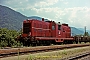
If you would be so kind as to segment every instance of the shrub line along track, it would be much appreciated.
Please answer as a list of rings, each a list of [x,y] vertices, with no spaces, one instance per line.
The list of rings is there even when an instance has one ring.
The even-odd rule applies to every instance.
[[[22,48],[18,48],[4,49],[0,49],[0,58],[8,57],[11,56],[15,56],[19,54],[22,55],[22,54],[31,53],[37,53],[43,51],[41,52],[45,51],[43,52],[48,51],[52,51],[61,49],[65,49],[79,47],[90,46],[90,44],[69,44],[65,45],[58,45],[52,46],[48,46],[34,47],[30,47]]]
[[[75,56],[71,56],[67,58],[61,59],[64,60],[77,60],[87,56],[90,56],[90,52],[84,52],[86,53],[79,54]]]

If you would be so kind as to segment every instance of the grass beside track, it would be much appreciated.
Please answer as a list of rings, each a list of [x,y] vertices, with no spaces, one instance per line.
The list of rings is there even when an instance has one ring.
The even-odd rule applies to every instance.
[[[21,55],[22,56],[18,55],[20,56],[9,57],[5,58],[1,58],[0,60],[54,60],[61,59],[67,57],[76,55],[81,53],[84,52],[90,51],[90,46],[86,46],[88,47],[81,47],[68,49],[61,50],[49,52],[44,52],[33,54]]]

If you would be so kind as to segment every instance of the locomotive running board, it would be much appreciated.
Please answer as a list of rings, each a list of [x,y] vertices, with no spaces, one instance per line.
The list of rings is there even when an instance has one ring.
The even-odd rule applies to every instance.
[[[68,41],[71,40],[75,40],[72,38],[63,38],[51,37],[35,37],[36,40],[55,40],[57,42],[62,42],[68,40]]]
[[[51,37],[35,37],[36,40],[58,40],[56,39],[65,40],[75,40],[72,38],[63,38]]]

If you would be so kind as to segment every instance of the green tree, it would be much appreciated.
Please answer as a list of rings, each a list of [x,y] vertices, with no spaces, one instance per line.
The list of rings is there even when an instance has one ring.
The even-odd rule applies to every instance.
[[[90,33],[86,32],[85,31],[84,36],[89,36],[89,34]]]
[[[0,47],[5,47],[10,46],[8,47],[16,46],[20,45],[18,46],[22,45],[19,41],[17,44],[17,41],[15,39],[19,34],[20,33],[14,30],[9,30],[5,28],[0,28]]]

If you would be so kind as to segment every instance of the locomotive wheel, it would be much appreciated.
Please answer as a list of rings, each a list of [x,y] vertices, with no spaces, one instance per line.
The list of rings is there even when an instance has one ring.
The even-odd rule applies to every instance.
[[[78,44],[78,41],[76,41],[76,44]]]

